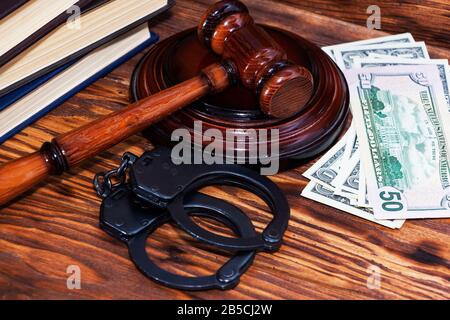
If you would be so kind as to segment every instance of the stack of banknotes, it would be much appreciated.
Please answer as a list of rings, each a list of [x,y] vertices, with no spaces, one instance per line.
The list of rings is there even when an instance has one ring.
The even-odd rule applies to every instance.
[[[431,59],[423,42],[416,42],[408,33],[326,47],[322,48],[337,64],[345,75],[349,88],[351,109],[353,118],[351,126],[341,140],[303,174],[310,181],[301,194],[305,197],[390,228],[400,228],[407,219],[450,217],[450,171],[449,167],[450,129],[450,110],[449,87],[450,71],[447,60]]]

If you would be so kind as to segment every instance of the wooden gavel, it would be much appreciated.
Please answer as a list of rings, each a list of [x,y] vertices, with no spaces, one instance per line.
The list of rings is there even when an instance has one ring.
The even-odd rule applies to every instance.
[[[124,109],[53,139],[52,142],[44,143],[40,151],[0,166],[0,205],[5,204],[51,174],[59,175],[85,160],[114,145],[185,106],[207,95],[222,91],[238,80],[258,95],[261,109],[267,115],[278,118],[287,118],[299,112],[308,103],[313,91],[313,79],[311,73],[305,68],[294,64],[287,60],[286,54],[264,30],[255,24],[245,5],[238,1],[220,1],[207,10],[198,26],[198,34],[201,41],[223,58],[222,63],[209,65],[198,76],[132,104]]]

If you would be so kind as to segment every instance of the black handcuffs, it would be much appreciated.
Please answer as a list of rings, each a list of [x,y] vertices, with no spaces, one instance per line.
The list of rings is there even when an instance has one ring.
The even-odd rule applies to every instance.
[[[100,224],[103,230],[127,244],[131,258],[140,271],[150,278],[160,283],[173,288],[184,290],[230,289],[237,285],[242,274],[246,271],[253,261],[256,251],[242,251],[237,253],[219,269],[215,275],[199,277],[186,277],[174,274],[162,269],[149,258],[145,249],[147,238],[160,226],[170,221],[170,216],[163,209],[143,207],[134,197],[128,186],[120,186],[112,194],[105,198],[102,204],[100,214]],[[241,237],[254,236],[256,233],[250,219],[240,210],[231,204],[203,194],[196,193],[187,199],[184,208],[187,214],[193,214],[218,220],[228,226]]]
[[[250,169],[236,165],[189,165],[185,164],[175,165],[172,161],[170,150],[165,148],[159,148],[150,152],[146,152],[139,158],[129,153],[125,154],[120,168],[105,174],[98,174],[93,181],[97,191],[104,199],[101,207],[100,220],[100,227],[111,235],[123,241],[128,245],[130,257],[141,272],[151,279],[170,287],[186,290],[229,289],[237,284],[241,275],[245,272],[252,262],[256,251],[274,252],[279,248],[290,217],[290,211],[286,198],[276,184],[267,178],[259,175]],[[146,240],[158,227],[171,220],[175,221],[179,227],[195,238],[209,244],[235,252],[234,256],[212,276],[195,278],[176,275],[161,269],[149,258],[145,250]],[[261,234],[257,234],[249,218],[238,208],[222,200],[199,193],[197,189],[211,185],[230,185],[245,189],[255,194],[264,200],[272,211],[274,218]],[[197,215],[215,219],[230,227],[238,234],[240,238],[230,238],[217,235],[202,228],[191,220],[191,215]],[[122,182],[114,186],[109,179],[112,175],[116,175],[117,180]],[[126,170],[129,175],[128,184],[123,184]]]
[[[283,235],[287,227],[290,216],[290,210],[286,198],[279,188],[270,180],[245,167],[227,164],[223,165],[190,165],[186,164],[174,165],[171,158],[170,149],[161,148],[157,150],[144,153],[132,166],[129,173],[131,189],[141,199],[158,207],[167,209],[172,217],[181,228],[193,236],[206,242],[230,250],[256,250],[275,251],[280,247]],[[185,196],[202,187],[212,185],[231,185],[246,189],[262,198],[272,210],[274,218],[267,226],[261,235],[245,239],[237,239],[222,237],[209,232],[196,225],[183,210],[183,200]]]

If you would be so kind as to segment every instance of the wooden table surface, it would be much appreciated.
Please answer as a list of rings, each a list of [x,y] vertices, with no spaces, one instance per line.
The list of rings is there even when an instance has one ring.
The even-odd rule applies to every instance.
[[[240,285],[232,291],[185,292],[169,289],[154,283],[143,276],[130,261],[125,246],[99,229],[98,222],[100,200],[93,191],[92,180],[95,173],[112,168],[117,165],[122,153],[129,151],[139,154],[153,146],[143,137],[137,134],[61,177],[52,177],[9,205],[0,209],[0,297],[4,299],[111,299],[253,299],[369,299],[373,298],[392,299],[450,299],[450,219],[407,221],[400,230],[391,230],[303,198],[299,195],[307,182],[301,175],[313,162],[307,163],[293,170],[281,173],[272,178],[288,196],[292,217],[281,250],[275,254],[259,253],[253,265],[241,279]],[[384,31],[369,31],[365,26],[365,1],[343,1],[342,6],[333,1],[293,1],[246,0],[251,12],[258,22],[270,24],[299,34],[321,46],[385,35]],[[142,53],[104,78],[98,81],[16,136],[0,146],[0,163],[6,162],[38,149],[43,142],[124,106],[129,102],[128,88],[130,75]],[[447,1],[428,1],[424,6],[415,0],[395,5],[380,1],[384,30],[395,33],[411,30],[416,40],[428,40],[432,58],[449,58],[449,7]],[[162,266],[185,275],[202,275],[212,273],[226,258],[222,253],[206,251],[173,226],[167,225],[158,230],[148,243],[148,251]],[[153,29],[162,39],[196,24],[201,14],[211,1],[178,0],[171,12],[153,20]],[[208,193],[229,200],[249,213],[259,230],[270,220],[260,200],[242,191],[228,188],[207,188]],[[68,265],[78,265],[81,271],[81,290],[69,290],[66,285]],[[368,289],[366,282],[372,265],[381,269],[381,285],[380,289]]]

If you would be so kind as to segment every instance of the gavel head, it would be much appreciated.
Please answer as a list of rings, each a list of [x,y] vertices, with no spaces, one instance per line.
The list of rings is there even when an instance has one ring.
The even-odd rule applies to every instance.
[[[287,58],[286,54],[274,40],[260,27],[255,24],[245,5],[239,1],[226,0],[218,2],[209,8],[202,18],[198,28],[198,35],[201,41],[216,53],[235,65],[242,83],[248,88],[255,91],[259,98],[260,107],[265,114],[278,118],[287,118],[299,112],[306,106],[312,95],[314,87],[313,78],[310,72],[304,67],[291,63]]]

